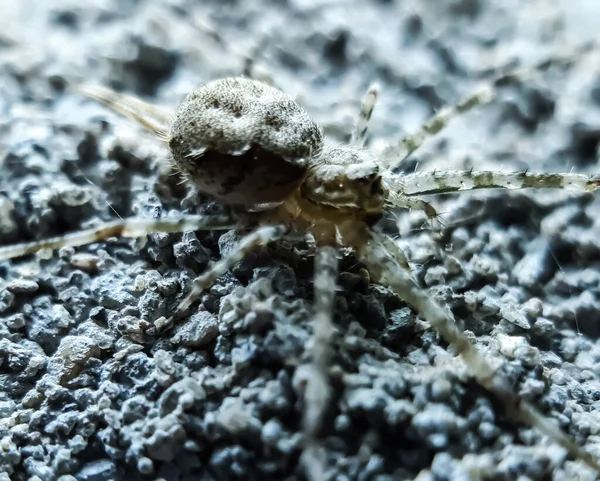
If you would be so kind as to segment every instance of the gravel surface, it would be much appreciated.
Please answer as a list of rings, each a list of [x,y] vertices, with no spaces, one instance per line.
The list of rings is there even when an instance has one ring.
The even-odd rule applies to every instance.
[[[173,110],[190,89],[211,79],[243,73],[247,55],[256,57],[255,69],[298,100],[333,138],[346,142],[364,90],[375,80],[383,90],[372,120],[373,150],[417,127],[438,108],[455,103],[481,81],[507,65],[527,65],[571,45],[591,39],[600,26],[600,8],[591,0],[289,1],[95,0],[20,1],[2,2],[0,29],[0,243],[58,235],[119,216],[161,216],[174,212],[222,212],[224,207],[193,193],[169,172],[164,148],[135,124],[68,90],[70,84],[85,81],[132,93]],[[300,480],[301,404],[291,381],[310,335],[313,254],[304,244],[282,241],[242,261],[209,291],[187,323],[156,339],[145,332],[158,317],[168,316],[194,276],[233,247],[239,238],[233,232],[151,236],[140,241],[118,240],[0,263],[0,480]],[[440,237],[428,230],[420,213],[404,212],[386,221],[430,294],[451,305],[457,318],[486,356],[505,357],[501,372],[514,383],[516,392],[533,402],[595,456],[600,458],[600,367],[600,196],[556,192],[472,193],[432,199],[447,224]],[[320,436],[327,453],[328,480],[595,479],[595,474],[534,431],[514,421],[496,401],[469,378],[468,371],[431,329],[383,286],[372,285],[349,253],[342,261],[335,321],[337,329],[331,381],[335,395]],[[551,66],[522,85],[503,88],[492,103],[458,119],[402,167],[403,171],[455,168],[595,172],[600,138],[600,79],[596,53],[569,67]]]

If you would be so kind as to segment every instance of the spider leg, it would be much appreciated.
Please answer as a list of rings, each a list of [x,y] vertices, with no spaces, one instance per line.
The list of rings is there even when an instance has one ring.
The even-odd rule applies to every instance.
[[[95,100],[107,107],[138,122],[142,126],[155,134],[164,142],[168,141],[170,129],[172,122],[172,116],[155,106],[135,97],[115,92],[105,87],[89,85],[82,85],[74,88],[76,92]]]
[[[429,203],[420,199],[410,197],[403,192],[396,192],[392,190],[389,195],[388,201],[391,207],[414,210],[420,210],[424,212],[430,220],[434,220],[438,218],[438,214],[434,207]],[[393,183],[389,187],[397,187]]]
[[[329,369],[332,351],[331,340],[334,331],[333,316],[338,268],[337,250],[332,247],[320,247],[317,252],[315,263],[314,294],[315,302],[315,310],[313,323],[313,332],[309,350],[312,360],[312,364],[303,364],[296,369],[293,382],[296,389],[303,396],[304,402],[303,424],[305,440],[305,446],[302,458],[309,479],[313,481],[325,479],[325,470],[324,453],[316,438],[328,405],[331,393],[331,389],[329,381]]]
[[[398,187],[389,182],[387,186],[389,191],[388,200],[389,208],[396,208],[412,210],[419,210],[424,212],[427,217],[427,223],[429,223],[433,232],[440,232],[444,226],[441,220],[441,216],[431,204],[421,199],[410,197],[401,192],[395,192],[394,189],[398,191]],[[404,264],[408,267],[408,262]],[[397,182],[396,178],[393,182]]]
[[[141,237],[148,234],[160,232],[181,232],[199,230],[227,230],[236,226],[236,222],[227,216],[211,216],[189,215],[178,219],[154,219],[130,218],[103,223],[99,226],[47,239],[11,245],[0,246],[0,260],[15,258],[31,254],[43,249],[56,249],[69,246],[75,247],[89,244],[113,237]]]
[[[398,143],[387,146],[382,152],[383,166],[390,170],[394,170],[415,151],[423,145],[425,141],[439,132],[454,118],[466,113],[478,106],[491,102],[494,98],[498,87],[526,81],[532,77],[536,72],[546,69],[552,64],[559,64],[566,67],[577,61],[583,56],[593,50],[594,43],[587,42],[566,49],[562,52],[555,53],[530,66],[523,68],[515,68],[506,72],[499,71],[494,78],[454,106],[444,108],[428,120],[417,131],[402,138]]]
[[[471,94],[454,106],[442,108],[439,112],[424,123],[417,131],[402,138],[398,144],[388,146],[384,150],[382,156],[386,168],[394,170],[397,167],[415,151],[423,145],[426,140],[440,132],[452,119],[468,112],[478,106],[491,102],[495,95],[493,84],[482,86],[477,92]]]
[[[211,286],[215,282],[217,278],[224,274],[253,250],[266,245],[283,237],[289,230],[288,226],[282,225],[266,226],[259,227],[241,240],[239,246],[235,251],[211,265],[207,270],[194,280],[192,288],[185,298],[181,301],[172,317],[168,319],[161,329],[168,327],[176,320],[182,317],[188,310],[191,305],[199,298],[203,291]]]
[[[532,188],[551,188],[562,189],[577,192],[592,192],[600,187],[600,176],[588,176],[583,174],[569,173],[532,173],[528,172],[514,173],[509,173],[486,171],[437,171],[435,172],[421,172],[399,176],[386,176],[387,187],[393,192],[400,192],[404,196],[428,195],[482,189],[506,189],[510,190]]]
[[[359,147],[363,147],[366,141],[368,133],[369,123],[372,113],[376,104],[379,91],[379,86],[376,84],[372,84],[368,89],[362,100],[359,115],[356,124],[352,133],[350,144]]]
[[[565,449],[575,458],[583,461],[589,466],[600,473],[600,465],[594,458],[572,440],[530,403],[519,398],[505,379],[498,375],[486,359],[469,340],[456,324],[452,313],[448,307],[440,304],[420,287],[410,271],[401,267],[394,259],[393,252],[398,249],[394,242],[377,232],[371,232],[371,240],[359,246],[357,250],[361,258],[376,281],[388,286],[434,327],[445,341],[454,346],[457,353],[461,355],[478,383],[501,400],[511,414],[532,427],[537,429]]]

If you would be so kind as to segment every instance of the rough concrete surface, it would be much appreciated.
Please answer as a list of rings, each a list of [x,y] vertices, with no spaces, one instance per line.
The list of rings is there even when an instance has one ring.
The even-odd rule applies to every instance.
[[[244,73],[245,56],[256,58],[255,68],[297,99],[335,140],[347,141],[363,91],[375,80],[383,90],[372,120],[371,148],[376,149],[414,129],[440,107],[453,104],[496,71],[511,65],[530,65],[549,54],[592,38],[600,25],[600,8],[594,0],[364,0],[211,1],[173,0],[5,1],[0,2],[0,244],[60,234],[121,216],[159,216],[174,212],[218,212],[222,207],[205,197],[193,196],[163,165],[167,155],[161,144],[131,122],[68,90],[70,85],[85,81],[131,93],[173,110],[190,89],[211,79]],[[157,318],[169,315],[194,276],[233,247],[235,233],[188,233],[181,235],[150,235],[146,241],[117,240],[0,263],[0,480],[301,480],[301,405],[291,381],[310,335],[313,256],[304,244],[283,241],[244,260],[207,292],[187,323],[156,339],[145,332]],[[529,191],[516,193],[480,192],[431,199],[445,217],[442,236],[433,235],[420,213],[401,212],[385,226],[406,252],[422,284],[443,302],[450,303],[457,318],[486,356],[503,357],[502,374],[509,377],[522,397],[530,400],[596,457],[600,457],[600,215],[600,195]],[[351,255],[343,258],[335,316],[334,399],[319,436],[327,453],[328,480],[596,479],[594,473],[533,430],[513,420],[500,403],[473,382],[464,367],[430,327],[383,286],[371,285]],[[600,134],[600,51],[569,66],[551,66],[523,84],[502,88],[492,103],[459,119],[417,153],[402,171],[460,168],[596,172]]]

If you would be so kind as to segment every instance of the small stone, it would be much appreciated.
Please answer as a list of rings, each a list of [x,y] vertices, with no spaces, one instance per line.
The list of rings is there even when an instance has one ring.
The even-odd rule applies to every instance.
[[[184,233],[180,242],[173,245],[173,253],[175,257],[177,265],[181,268],[190,268],[198,270],[203,270],[207,265],[209,261],[208,255],[193,232]]]
[[[0,401],[0,418],[6,418],[10,416],[14,411],[16,407],[16,403],[11,400],[7,400],[9,401]]]
[[[428,269],[424,277],[425,285],[430,286],[444,284],[446,277],[448,273],[447,269],[443,266],[435,266]]]
[[[7,327],[11,330],[17,330],[22,328],[25,327],[26,323],[25,318],[22,314],[17,314],[8,318],[6,323]]]
[[[522,303],[521,308],[522,312],[526,315],[529,320],[534,322],[538,317],[542,315],[543,309],[543,305],[542,301],[538,298],[531,298],[523,304]]]
[[[95,274],[98,270],[98,264],[99,260],[98,256],[92,254],[86,253],[76,253],[71,256],[70,264],[74,267],[82,270],[90,274]]]
[[[272,419],[268,421],[263,427],[261,435],[261,440],[268,446],[275,447],[283,435],[283,430],[281,424],[276,419]]]
[[[334,425],[336,431],[341,432],[347,431],[351,426],[351,420],[349,416],[345,414],[340,414],[335,418]]]
[[[226,398],[222,404],[217,417],[219,424],[231,433],[238,434],[246,431],[260,424],[259,420],[251,416],[246,410],[244,405],[239,399],[233,398]]]
[[[400,400],[394,400],[385,407],[385,417],[387,422],[393,426],[400,425],[413,417],[417,412],[417,408],[409,401],[402,399]]]
[[[536,335],[542,337],[550,337],[556,330],[554,324],[551,320],[541,317],[535,321],[532,331]]]
[[[513,359],[519,359],[527,366],[534,366],[540,363],[540,354],[538,349],[529,345],[525,338],[517,336],[510,336],[498,333],[499,349],[502,354]]]
[[[153,474],[154,470],[154,465],[152,460],[146,457],[141,457],[138,461],[137,465],[139,472],[143,475],[149,475]]]
[[[206,311],[201,311],[191,317],[189,321],[179,326],[170,341],[176,344],[182,344],[189,347],[199,347],[207,345],[219,335],[218,322],[213,315]]]
[[[32,409],[38,408],[44,400],[44,395],[35,389],[30,389],[20,402],[23,408],[27,409],[31,408]]]
[[[359,388],[351,391],[346,394],[346,402],[350,412],[361,411],[371,412],[378,411],[383,411],[391,398],[382,390],[366,388]]]
[[[521,328],[526,330],[530,329],[530,325],[526,315],[517,307],[511,302],[503,303],[500,308],[500,315],[505,319],[511,323],[516,325]]]
[[[100,460],[94,461],[87,464],[76,474],[76,479],[79,481],[108,481],[116,479],[117,471],[116,466],[112,460],[104,459]]]
[[[431,397],[434,402],[444,402],[448,400],[452,391],[452,384],[446,379],[443,378],[435,380],[432,384],[431,389]]]
[[[38,283],[36,281],[23,279],[18,279],[10,282],[6,285],[6,289],[15,294],[32,294],[38,291],[39,287]]]
[[[415,323],[416,319],[410,308],[402,308],[391,311],[382,334],[381,339],[382,343],[387,347],[394,348],[399,348],[413,335],[415,328]]]
[[[57,350],[48,363],[48,373],[55,375],[63,382],[73,379],[79,374],[83,364],[91,358],[98,358],[100,355],[100,350],[92,338],[81,336],[67,336],[61,341]]]

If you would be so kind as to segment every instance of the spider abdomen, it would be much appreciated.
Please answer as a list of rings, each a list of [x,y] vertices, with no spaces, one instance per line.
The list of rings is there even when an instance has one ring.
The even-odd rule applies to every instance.
[[[244,78],[228,78],[210,82],[194,90],[179,107],[170,131],[169,144],[175,163],[197,187],[199,191],[214,195],[231,204],[248,204],[278,202],[293,192],[303,180],[312,158],[322,149],[323,136],[319,127],[299,105],[288,95],[264,83]]]

